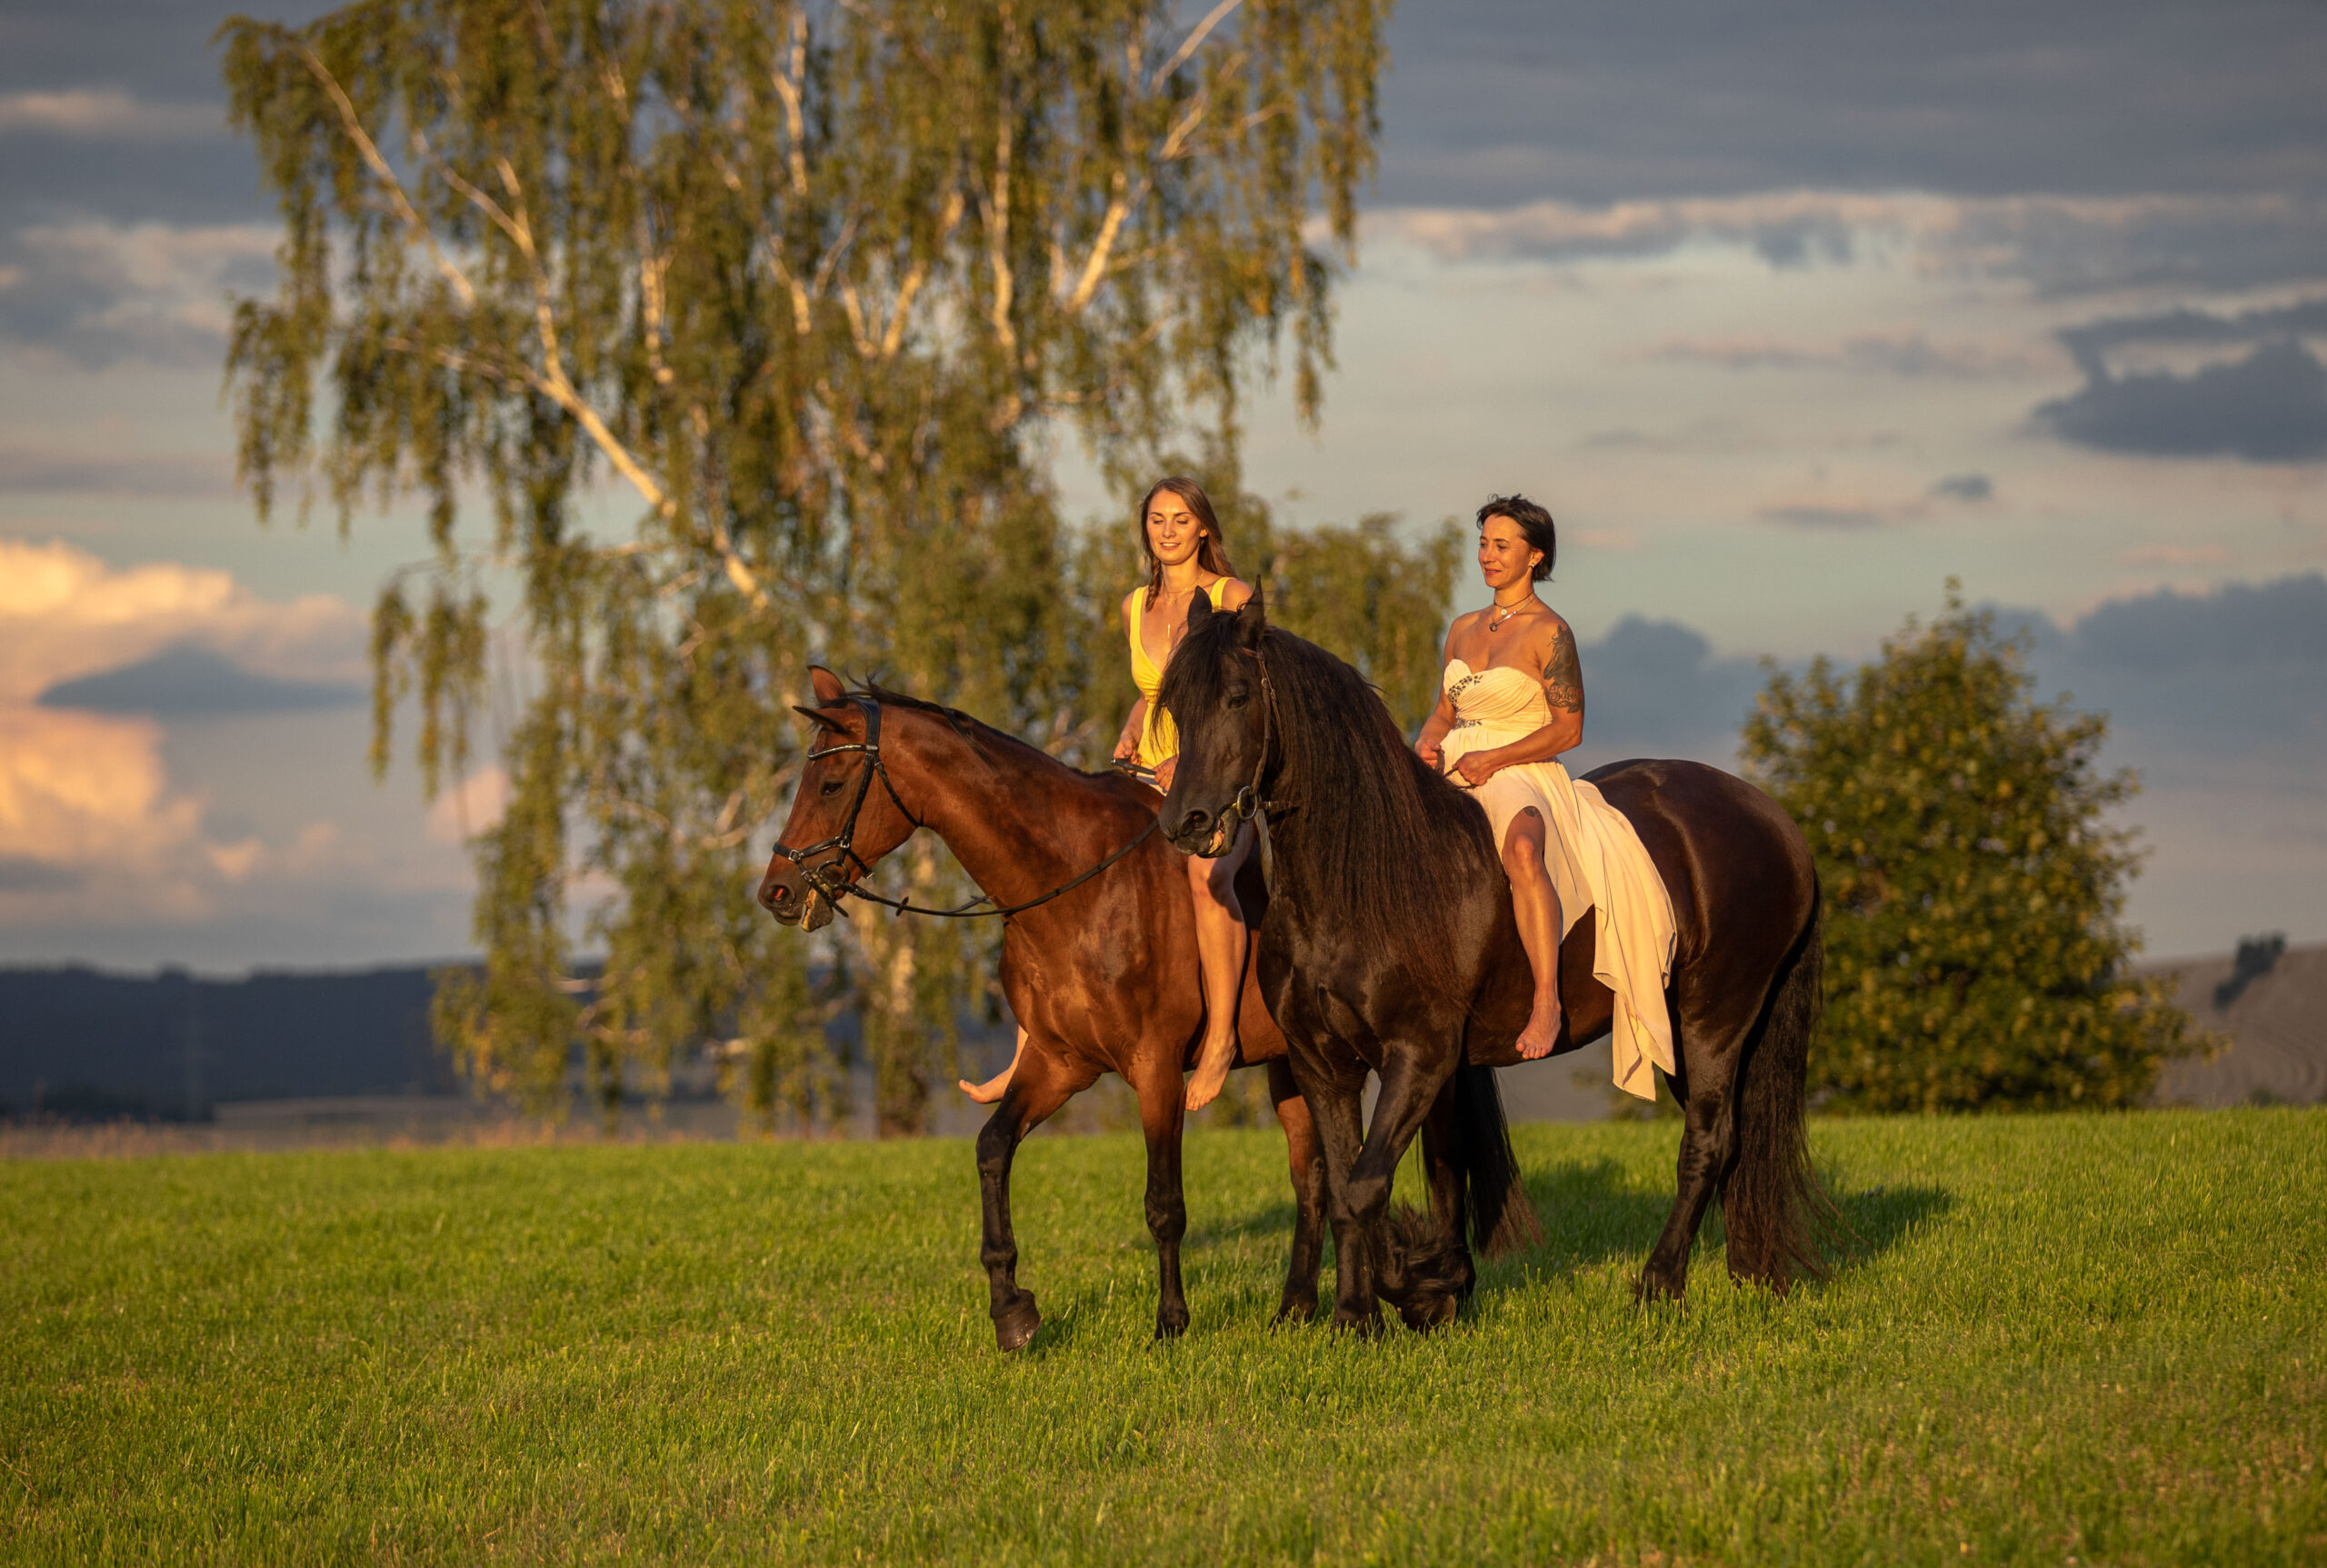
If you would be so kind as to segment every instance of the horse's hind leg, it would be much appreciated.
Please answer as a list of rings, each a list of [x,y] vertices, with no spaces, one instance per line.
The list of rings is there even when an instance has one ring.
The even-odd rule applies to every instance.
[[[1678,1154],[1676,1199],[1663,1228],[1644,1265],[1636,1288],[1636,1299],[1683,1298],[1691,1253],[1705,1212],[1735,1161],[1738,1146],[1735,1114],[1737,1069],[1746,1028],[1733,1026],[1723,1030],[1676,1029],[1676,1058],[1683,1069],[1670,1084],[1683,1110],[1684,1126]],[[1716,1043],[1710,1047],[1697,1044],[1710,1035]]]
[[[983,1209],[982,1261],[990,1276],[990,1310],[999,1348],[1007,1351],[1022,1348],[1032,1340],[1041,1320],[1034,1294],[1019,1287],[1014,1277],[1018,1254],[1010,1212],[1009,1179],[1015,1149],[1027,1134],[1094,1078],[1096,1074],[1064,1064],[1041,1043],[1031,1042],[1001,1101],[979,1135],[976,1146]]]
[[[1287,1275],[1276,1320],[1309,1321],[1316,1312],[1318,1278],[1321,1267],[1327,1180],[1325,1162],[1315,1123],[1306,1101],[1303,1098],[1288,1062],[1282,1057],[1270,1059],[1265,1066],[1274,1110],[1286,1138],[1289,1164],[1295,1202],[1295,1219]]]

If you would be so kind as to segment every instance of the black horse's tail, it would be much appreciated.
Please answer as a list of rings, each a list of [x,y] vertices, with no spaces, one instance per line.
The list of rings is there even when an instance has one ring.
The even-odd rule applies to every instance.
[[[1493,1068],[1463,1061],[1456,1065],[1452,1086],[1456,1128],[1454,1156],[1464,1176],[1473,1243],[1492,1258],[1543,1241],[1541,1226],[1521,1178]]]
[[[1812,916],[1785,964],[1763,1024],[1747,1044],[1736,1104],[1738,1157],[1722,1189],[1728,1268],[1734,1278],[1763,1283],[1783,1294],[1795,1277],[1824,1277],[1828,1271],[1820,1243],[1838,1238],[1843,1226],[1811,1164],[1805,1128],[1808,1051],[1823,1011],[1823,897],[1814,886]]]

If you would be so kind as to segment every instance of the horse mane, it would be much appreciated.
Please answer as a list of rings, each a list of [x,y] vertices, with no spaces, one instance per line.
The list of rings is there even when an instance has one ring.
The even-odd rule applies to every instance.
[[[884,706],[925,713],[944,719],[954,731],[993,762],[990,752],[999,751],[1014,761],[1044,764],[1084,782],[1101,782],[1109,775],[1080,770],[1024,740],[985,723],[956,708],[886,687],[868,677],[853,689],[851,694],[870,698]]]
[[[1278,774],[1268,794],[1303,819],[1297,835],[1302,864],[1315,881],[1318,902],[1333,911],[1352,941],[1395,955],[1425,986],[1448,995],[1462,994],[1462,979],[1439,915],[1482,879],[1503,875],[1483,811],[1467,794],[1449,784],[1413,754],[1375,687],[1336,654],[1280,628],[1269,627],[1259,644],[1277,706]],[[1177,716],[1210,714],[1223,698],[1224,661],[1242,655],[1236,614],[1220,614],[1189,630],[1167,667],[1159,702]]]

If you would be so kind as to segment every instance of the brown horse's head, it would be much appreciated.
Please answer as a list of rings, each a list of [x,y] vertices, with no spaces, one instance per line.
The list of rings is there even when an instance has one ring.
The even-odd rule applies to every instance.
[[[832,672],[814,666],[811,678],[817,706],[795,708],[813,724],[811,759],[805,764],[793,805],[757,893],[758,901],[778,922],[814,931],[830,923],[836,910],[832,899],[814,884],[819,880],[852,884],[911,834],[915,827],[874,772],[874,757],[860,748],[867,743],[865,713]]]
[[[1193,594],[1185,634],[1170,661],[1159,698],[1178,727],[1181,748],[1171,787],[1160,811],[1162,829],[1182,853],[1210,857],[1227,853],[1237,830],[1257,807],[1252,795],[1270,742],[1270,720],[1261,644],[1268,630],[1262,594],[1256,590],[1237,612],[1214,612],[1204,594]]]

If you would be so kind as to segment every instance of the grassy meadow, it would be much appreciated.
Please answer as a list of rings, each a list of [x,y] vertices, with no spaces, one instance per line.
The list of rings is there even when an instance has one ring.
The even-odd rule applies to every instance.
[[[1271,1330],[1291,1214],[1274,1132],[1198,1133],[1189,1146],[1191,1333],[1157,1346],[1136,1135],[1039,1136],[1021,1154],[1015,1188],[1023,1274],[1049,1319],[1033,1352],[999,1357],[986,1322],[972,1153],[964,1142],[457,1148],[0,1163],[0,1557],[19,1562],[766,1561],[2267,1563],[2327,1561],[2327,1111],[2281,1109],[2114,1116],[1817,1122],[1814,1150],[1862,1243],[1835,1278],[1783,1301],[1729,1284],[1712,1225],[1683,1304],[1636,1310],[1628,1284],[1670,1202],[1673,1124],[1520,1127],[1518,1147],[1552,1241],[1487,1271],[1457,1327],[1365,1343],[1320,1327]]]

